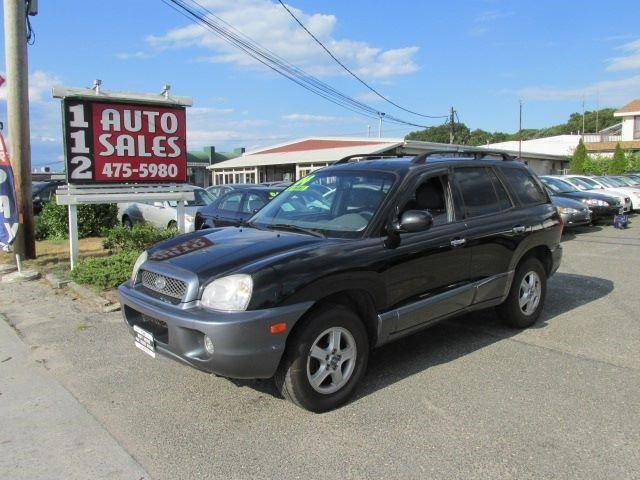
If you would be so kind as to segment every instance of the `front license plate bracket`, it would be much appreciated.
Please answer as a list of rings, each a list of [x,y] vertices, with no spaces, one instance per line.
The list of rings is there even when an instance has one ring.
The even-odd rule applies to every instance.
[[[145,353],[154,358],[156,357],[155,348],[155,341],[152,333],[139,327],[134,324],[133,328],[135,332],[134,342],[136,347]]]

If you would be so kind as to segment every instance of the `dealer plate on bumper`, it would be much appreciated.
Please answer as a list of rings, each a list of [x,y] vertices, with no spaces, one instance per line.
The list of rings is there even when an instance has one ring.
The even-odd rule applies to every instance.
[[[134,324],[133,328],[135,332],[135,346],[147,354],[154,358],[156,357],[155,350],[155,343],[154,339],[153,334],[141,328]]]

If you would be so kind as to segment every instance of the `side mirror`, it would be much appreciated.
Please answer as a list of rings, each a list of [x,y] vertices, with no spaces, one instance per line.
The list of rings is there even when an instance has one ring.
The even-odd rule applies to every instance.
[[[154,207],[163,208],[164,208],[164,204],[163,202],[155,201],[154,200],[153,205]]]
[[[433,217],[429,212],[422,210],[408,210],[402,214],[399,220],[394,222],[386,228],[388,235],[384,242],[385,247],[391,249],[397,248],[401,244],[400,233],[413,233],[427,230],[433,225]]]
[[[398,222],[395,222],[392,227],[393,231],[400,233],[413,233],[428,230],[433,224],[433,217],[428,211],[422,210],[408,210],[402,214]]]

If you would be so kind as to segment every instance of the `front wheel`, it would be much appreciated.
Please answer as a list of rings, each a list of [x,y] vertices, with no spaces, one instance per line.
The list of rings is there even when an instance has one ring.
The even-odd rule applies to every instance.
[[[275,382],[283,397],[308,410],[319,413],[334,409],[348,401],[366,370],[369,353],[369,343],[366,330],[360,319],[352,310],[340,305],[333,305],[326,308],[318,310],[303,320],[290,339],[282,362],[274,378]]]
[[[517,269],[507,298],[504,303],[497,307],[497,312],[504,322],[511,326],[518,328],[525,328],[534,324],[540,316],[546,295],[547,278],[545,270],[543,266],[539,260],[535,258],[529,258],[520,264]]]

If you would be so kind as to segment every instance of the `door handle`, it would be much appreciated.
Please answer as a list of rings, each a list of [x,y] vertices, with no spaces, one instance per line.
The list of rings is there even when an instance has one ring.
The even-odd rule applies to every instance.
[[[452,247],[457,248],[462,246],[466,244],[466,239],[455,239],[451,241],[450,244]]]
[[[524,233],[525,231],[525,226],[519,225],[512,227],[512,229],[513,233],[520,234]]]

